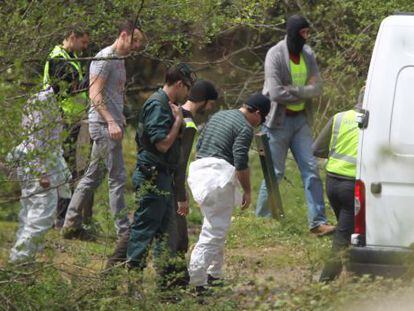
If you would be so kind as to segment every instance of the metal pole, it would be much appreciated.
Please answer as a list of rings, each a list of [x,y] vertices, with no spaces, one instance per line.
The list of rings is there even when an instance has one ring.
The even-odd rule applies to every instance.
[[[255,135],[255,137],[263,173],[267,189],[268,194],[268,198],[267,202],[273,218],[279,220],[281,220],[284,216],[282,201],[279,189],[279,187],[274,170],[273,162],[271,156],[269,145],[269,139],[265,133],[260,132]]]

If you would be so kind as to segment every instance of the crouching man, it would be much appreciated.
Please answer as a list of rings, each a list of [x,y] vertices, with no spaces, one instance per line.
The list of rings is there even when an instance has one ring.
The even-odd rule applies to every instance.
[[[270,109],[270,100],[262,94],[256,93],[250,97],[244,105],[239,109],[221,111],[212,116],[201,135],[197,145],[197,160],[190,164],[188,182],[194,198],[200,206],[203,217],[203,224],[199,239],[192,253],[189,266],[190,284],[196,287],[196,291],[203,291],[206,285],[221,278],[223,259],[223,250],[227,232],[231,221],[231,217],[234,206],[241,203],[242,210],[250,206],[251,199],[250,172],[248,166],[248,153],[253,137],[254,128],[263,123]],[[239,182],[243,190],[242,201],[237,187]]]
[[[58,198],[70,199],[71,195],[69,183],[71,176],[63,157],[62,140],[62,125],[61,112],[52,88],[50,87],[32,97],[24,107],[22,123],[24,141],[9,154],[8,159],[11,164],[17,167],[17,174],[21,187],[21,210],[19,214],[19,226],[16,242],[10,253],[10,262],[20,262],[32,260],[34,256],[42,247],[42,237],[54,223]]]

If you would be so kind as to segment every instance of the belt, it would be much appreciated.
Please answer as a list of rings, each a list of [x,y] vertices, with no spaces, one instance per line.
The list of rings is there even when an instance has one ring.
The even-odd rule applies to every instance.
[[[286,116],[296,116],[301,114],[304,113],[304,110],[296,111],[291,110],[286,108],[285,112]]]
[[[157,172],[161,172],[166,174],[168,175],[172,175],[174,172],[174,170],[170,168],[160,165],[148,165],[139,163],[137,166],[138,170],[146,177],[150,177],[155,175]]]

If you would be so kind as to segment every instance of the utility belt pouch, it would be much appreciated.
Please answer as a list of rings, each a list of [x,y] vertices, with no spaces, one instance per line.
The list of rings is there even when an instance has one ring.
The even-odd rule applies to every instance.
[[[143,174],[146,179],[150,179],[156,176],[157,172],[157,167],[155,166],[153,166],[141,164],[138,165],[138,170]]]

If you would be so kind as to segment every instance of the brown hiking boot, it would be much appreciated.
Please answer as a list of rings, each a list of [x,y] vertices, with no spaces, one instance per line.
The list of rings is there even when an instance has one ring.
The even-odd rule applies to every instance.
[[[311,233],[319,237],[331,234],[335,231],[335,226],[326,224],[322,224],[310,230]]]
[[[129,237],[129,232],[120,236],[118,239],[116,243],[115,249],[113,253],[108,259],[106,265],[105,270],[107,270],[111,268],[117,264],[126,261],[127,252]]]
[[[84,241],[96,241],[96,237],[83,228],[69,228],[63,227],[61,231],[61,236],[65,239],[78,239]]]

